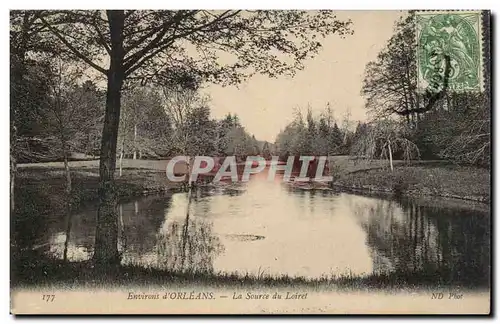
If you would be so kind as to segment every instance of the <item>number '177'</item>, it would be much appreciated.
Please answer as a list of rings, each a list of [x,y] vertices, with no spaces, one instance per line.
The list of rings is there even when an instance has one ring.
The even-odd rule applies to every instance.
[[[42,300],[46,301],[47,302],[54,302],[55,298],[55,295],[51,294],[45,294],[43,295],[42,296]]]

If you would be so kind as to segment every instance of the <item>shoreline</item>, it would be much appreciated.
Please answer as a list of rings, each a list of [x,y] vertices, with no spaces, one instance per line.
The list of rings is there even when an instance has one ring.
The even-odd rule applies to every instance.
[[[288,184],[294,190],[324,190],[348,193],[392,195],[414,198],[424,197],[439,199],[453,199],[489,205],[491,201],[489,187],[490,175],[489,170],[476,168],[449,166],[423,166],[417,165],[397,165],[392,172],[386,168],[374,168],[355,170],[347,168],[341,169],[330,184]],[[13,217],[17,217],[23,214],[44,214],[58,212],[64,215],[65,207],[65,182],[64,169],[50,165],[45,167],[42,163],[39,167],[20,167],[16,182],[15,196],[19,207]],[[185,188],[183,184],[169,181],[161,169],[149,166],[144,168],[130,168],[124,169],[123,176],[115,178],[116,184],[116,194],[119,201],[136,196],[182,192]],[[73,185],[72,192],[72,209],[77,210],[87,203],[98,200],[98,170],[94,165],[86,167],[80,166],[72,168],[71,172]],[[199,187],[213,186],[213,184],[198,184]],[[23,197],[31,197],[31,202],[27,202]]]
[[[401,193],[401,196],[411,198],[422,198],[451,199],[460,200],[465,202],[480,203],[487,205],[491,204],[490,203],[489,199],[481,196],[463,196],[448,194],[431,194],[415,191]],[[334,184],[332,184],[332,190],[338,189],[338,191],[345,193],[373,194],[389,195],[393,196],[397,194],[391,189],[389,188],[379,188],[370,186],[362,187],[358,187],[352,186],[352,187]]]
[[[441,166],[401,165],[395,167],[393,171],[381,168],[362,170],[342,174],[332,182],[331,187],[336,188],[343,192],[391,194],[398,196],[419,198],[424,197],[447,199],[454,199],[489,205],[491,201],[490,192],[490,170],[470,167],[451,166],[447,165]]]
[[[289,275],[255,274],[236,272],[217,272],[187,271],[145,267],[129,264],[122,264],[110,267],[103,271],[96,270],[91,260],[66,262],[62,260],[39,255],[30,255],[18,261],[31,261],[30,265],[25,262],[18,262],[15,269],[11,269],[11,287],[17,289],[47,288],[46,289],[63,288],[110,289],[128,287],[148,287],[170,285],[183,285],[210,286],[216,288],[232,287],[251,288],[287,287],[292,285],[296,288],[352,291],[370,289],[391,291],[406,290],[410,291],[433,289],[439,287],[444,289],[479,290],[490,289],[491,285],[490,279],[485,277],[471,278],[457,278],[453,280],[449,280],[442,278],[436,280],[436,270],[400,271],[362,274],[357,276],[350,274],[327,274],[317,277],[309,277]]]

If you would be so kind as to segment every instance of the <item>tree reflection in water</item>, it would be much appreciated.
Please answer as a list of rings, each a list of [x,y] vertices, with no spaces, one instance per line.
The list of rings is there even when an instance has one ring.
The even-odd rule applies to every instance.
[[[178,218],[171,215],[172,195],[160,196],[142,197],[136,200],[122,202],[119,206],[119,251],[124,265],[128,264],[184,271],[213,272],[213,260],[224,249],[219,240],[212,232],[213,224],[209,221],[198,216],[208,214],[209,204],[192,204],[190,216],[185,214],[185,208],[174,208],[174,211],[180,210],[182,215]],[[91,258],[93,250],[95,210],[93,207],[73,215],[70,240],[67,245],[69,261],[83,261]],[[55,228],[46,240],[47,242],[33,248],[52,257],[62,259],[66,238],[62,222],[59,227]],[[206,191],[197,191],[192,200],[196,202],[214,194]],[[233,196],[241,194],[237,189],[225,188],[221,193]],[[183,194],[175,194],[180,206],[186,206],[188,199],[182,200]]]
[[[122,264],[135,264],[148,267],[156,265],[156,254],[153,252],[156,245],[156,235],[164,220],[161,211],[170,208],[172,198],[170,194],[166,196],[161,196],[143,197],[139,200],[122,204],[119,209],[121,222],[124,224],[119,233],[119,250],[122,254]]]
[[[184,218],[167,218],[164,224],[157,235],[157,243],[156,247],[158,267],[174,271],[205,273],[212,273],[214,269],[213,265],[215,257],[225,250],[218,236],[213,233],[213,223],[205,218],[200,217],[200,215],[208,215],[208,204],[202,205],[192,204],[192,201],[197,201],[211,194],[197,190],[193,195],[192,200],[186,197],[187,211]],[[206,210],[199,210],[200,207]],[[228,194],[236,194],[232,192]]]
[[[271,269],[273,274],[297,274],[314,277],[332,273],[336,275],[344,274],[344,269],[354,276],[369,276],[373,274],[404,274],[403,280],[414,278],[416,283],[425,281],[439,285],[449,283],[470,284],[480,286],[488,283],[490,268],[490,242],[489,209],[458,208],[456,203],[448,203],[442,198],[432,202],[419,200],[377,198],[341,193],[290,190],[280,182],[254,181],[246,185],[228,184],[194,191],[189,214],[185,213],[189,200],[186,194],[180,193],[164,196],[149,196],[123,202],[119,208],[120,222],[119,250],[122,254],[122,263],[188,272],[243,271],[258,273],[261,266]],[[15,241],[24,243],[19,254],[25,255],[30,251],[62,259],[64,255],[66,223],[54,216],[43,221],[27,220],[14,225],[26,235]],[[95,205],[73,215],[70,239],[68,243],[68,261],[80,261],[92,257],[95,229]],[[241,259],[241,254],[252,255],[252,259]]]
[[[213,273],[213,262],[215,257],[224,250],[218,238],[213,234],[211,222],[199,219],[187,218],[184,223],[176,221],[168,222],[161,232],[157,236],[157,242],[158,266],[164,269],[179,271]]]
[[[489,280],[490,263],[489,256],[489,245],[490,235],[488,214],[468,209],[448,208],[418,204],[406,198],[400,201],[364,198],[362,204],[356,203],[353,209],[360,219],[361,225],[367,234],[367,244],[372,255],[375,273],[404,273],[419,276],[433,277],[443,283],[484,284]]]

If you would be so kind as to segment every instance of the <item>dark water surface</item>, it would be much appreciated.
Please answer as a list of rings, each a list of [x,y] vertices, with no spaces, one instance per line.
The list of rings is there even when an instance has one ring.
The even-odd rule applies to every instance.
[[[378,198],[326,191],[294,190],[280,181],[268,182],[264,177],[255,176],[247,183],[200,190],[195,193],[187,218],[187,193],[176,193],[166,196],[141,197],[120,203],[120,247],[124,264],[135,264],[165,269],[228,273],[303,276],[311,278],[336,275],[359,276],[393,272],[434,274],[436,281],[457,281],[483,285],[488,281],[490,261],[490,217],[488,208],[458,207],[441,200],[431,202],[405,199]],[[91,204],[73,216],[68,253],[68,258],[74,261],[90,259],[92,253],[97,205]],[[66,237],[66,219],[48,219],[41,228],[31,229],[34,238],[23,243],[32,248],[54,257],[62,258]]]

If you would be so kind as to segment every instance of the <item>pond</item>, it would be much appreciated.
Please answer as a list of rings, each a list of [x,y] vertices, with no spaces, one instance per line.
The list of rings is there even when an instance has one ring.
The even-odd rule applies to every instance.
[[[119,205],[120,224],[119,245],[123,264],[132,264],[171,270],[280,276],[285,275],[312,278],[336,276],[363,276],[386,273],[414,273],[431,274],[436,282],[458,282],[473,285],[486,285],[489,279],[490,263],[490,218],[488,205],[481,208],[456,206],[443,200],[417,200],[389,197],[374,197],[321,190],[296,190],[278,179],[269,182],[264,176],[254,175],[247,184],[229,184],[197,190],[194,194],[187,217],[188,193],[174,193],[164,196],[146,196],[124,201]],[[94,202],[73,215],[68,252],[68,259],[75,261],[90,259],[92,254],[97,206]],[[33,233],[36,239],[30,242],[31,248],[62,259],[66,236],[65,220],[49,220],[39,232]]]

